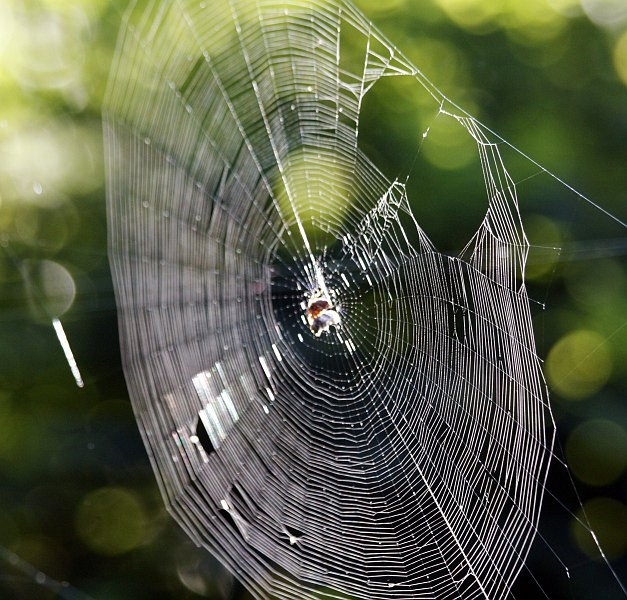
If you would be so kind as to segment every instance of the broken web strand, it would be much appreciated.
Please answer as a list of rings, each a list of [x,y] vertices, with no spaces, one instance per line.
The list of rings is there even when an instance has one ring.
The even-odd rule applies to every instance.
[[[289,356],[289,353],[285,351],[289,349],[282,342],[280,332],[279,333],[279,338],[277,341],[280,345],[281,350],[275,350],[273,353],[267,354],[264,360],[266,366],[263,371],[267,371],[271,374],[269,375],[266,373],[268,380],[272,379],[273,374],[275,378],[280,376],[280,370],[278,367],[278,362],[283,362],[277,357],[282,356]],[[314,283],[312,285],[320,284],[319,277],[317,276],[318,270],[312,263],[311,255],[304,263],[308,263],[311,268],[307,269],[307,264],[305,264],[305,268],[302,268],[302,261],[297,249],[296,251],[299,257],[298,261],[296,261],[300,263],[300,270],[294,271],[292,267],[288,265],[288,271],[290,268],[292,273],[298,273],[302,269],[306,274],[308,271],[308,275],[304,278]],[[515,272],[515,268],[511,267],[511,266],[507,269],[501,269],[503,261],[501,255],[500,259],[501,259],[498,263],[500,268],[496,270],[499,277],[501,277],[505,280],[511,280],[512,276],[512,272]],[[388,267],[386,272],[385,272],[388,277],[389,275],[389,271],[392,267],[396,267],[399,262],[402,264],[402,259],[400,262],[397,258],[397,262],[395,263],[393,258],[391,258],[383,252],[381,256],[380,260],[382,265],[384,265]],[[229,512],[236,517],[235,520],[238,525],[237,526],[240,531],[244,531],[247,529],[242,525],[243,521],[239,516],[237,512],[232,503],[225,501],[226,505],[230,509],[226,512]],[[293,212],[296,212],[297,209],[296,202],[293,197],[293,194],[290,193],[288,194],[290,206]],[[287,245],[284,240],[283,236],[275,239],[275,248],[280,245],[287,247]],[[260,99],[259,92],[259,88],[256,88],[253,86],[255,93],[255,97],[259,106],[263,108]],[[369,384],[369,389],[377,389],[377,379],[373,377]],[[240,126],[240,132],[243,136],[247,144],[250,142],[249,137],[247,133],[246,134],[246,129],[242,129]],[[244,41],[240,36],[239,42],[242,47],[248,44],[248,40]],[[349,223],[349,217],[344,215],[335,215],[344,217],[345,218],[340,220],[345,223]],[[390,251],[391,255],[395,258],[394,254],[398,251],[398,245],[395,249],[392,245],[392,250]],[[407,248],[406,247],[406,251],[408,255],[415,254],[417,253],[411,249]],[[231,217],[237,220],[237,214],[234,214],[229,211],[227,214]],[[285,180],[289,179],[287,175],[281,174],[283,182],[285,183]],[[270,193],[276,206],[277,201],[274,194]],[[260,214],[266,214],[264,210],[260,205]],[[300,226],[304,228],[305,227],[302,220],[301,220],[296,224],[300,223]],[[234,3],[229,3],[230,10],[233,10]],[[369,318],[373,318],[371,314],[366,315],[366,320]],[[336,136],[336,140],[338,132],[337,127],[332,131],[335,131]],[[225,94],[229,100],[229,95],[225,89]],[[276,354],[276,362],[271,354]],[[400,290],[401,288],[401,283],[396,284]],[[388,234],[385,234],[386,243],[388,238]],[[279,348],[276,343],[272,348]],[[364,194],[364,198],[368,198],[368,194]],[[388,435],[386,443],[389,443],[389,435]],[[313,183],[309,179],[308,184],[310,185]],[[249,66],[250,62],[247,58],[246,61]],[[364,253],[364,256],[373,256],[368,254]],[[171,90],[177,91],[176,86]],[[284,222],[284,218],[285,212],[281,219]],[[246,533],[246,538],[250,537],[248,533]],[[253,203],[256,209],[258,204]],[[185,170],[185,165],[182,165],[183,170]],[[257,6],[261,6],[262,3],[258,3]],[[341,148],[346,144],[340,144]],[[266,182],[266,188],[268,188],[268,182]],[[389,415],[385,417],[386,421],[389,417]],[[268,365],[272,365],[272,368],[269,368]],[[296,30],[296,25],[292,28]],[[267,36],[268,34],[267,32],[263,35]],[[365,80],[365,75],[361,78]],[[364,87],[362,82],[362,89],[366,88]],[[275,157],[276,161],[276,153],[273,153]],[[259,162],[257,160],[257,166],[259,166]],[[272,150],[275,150],[274,145],[273,146]],[[307,176],[307,170],[304,175]],[[326,252],[326,246],[323,251]],[[380,450],[382,447],[380,444],[379,446]],[[389,231],[389,227],[388,227],[386,231]],[[314,275],[312,279],[312,277],[312,271]],[[309,283],[310,287],[313,283]],[[371,36],[368,36],[369,41]],[[238,111],[235,111],[236,116]],[[367,166],[372,167],[371,164]],[[503,249],[501,248],[498,250],[500,251]],[[384,68],[382,72],[386,70]],[[220,549],[218,546],[218,552]],[[343,3],[341,6],[344,7]],[[454,576],[452,579],[455,580]],[[225,506],[223,503],[222,506]],[[399,242],[395,242],[396,244]],[[380,76],[381,74],[377,75]],[[289,243],[292,244],[293,242]],[[261,356],[260,361],[261,363]],[[370,29],[367,30],[370,31]],[[369,74],[372,75],[372,73]],[[402,441],[402,435],[401,438]]]

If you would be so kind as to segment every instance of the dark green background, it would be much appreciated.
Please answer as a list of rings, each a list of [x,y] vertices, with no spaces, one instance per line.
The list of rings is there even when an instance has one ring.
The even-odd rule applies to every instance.
[[[204,597],[213,598],[243,597],[209,556],[193,547],[165,513],[132,414],[120,366],[114,302],[107,259],[100,106],[124,3],[104,1],[9,1],[0,5],[0,541],[0,598],[55,598],[54,584],[37,570],[101,600]],[[527,154],[618,218],[627,220],[627,9],[623,0],[399,0],[387,2],[363,0],[357,3],[445,94]],[[566,455],[581,503],[573,493],[571,482],[556,468],[548,489],[566,503],[568,511],[561,511],[549,500],[540,530],[579,577],[574,587],[554,560],[534,545],[530,565],[550,598],[611,598],[611,574],[573,518],[584,507],[615,570],[624,572],[627,547],[627,508],[625,504],[626,431],[627,283],[624,265],[625,229],[512,150],[501,146],[520,198],[521,211],[531,243],[529,282],[539,354],[545,359],[559,437],[557,455]],[[480,222],[487,204],[473,144],[404,80],[395,78],[376,86],[366,103],[362,126],[363,148],[390,178],[409,176],[409,199],[420,224],[443,252],[459,252]],[[49,318],[59,312],[85,381],[84,390],[74,384]],[[527,582],[523,576],[515,597],[536,597]],[[431,132],[418,153],[419,139],[428,126]],[[34,568],[12,564],[15,554]]]

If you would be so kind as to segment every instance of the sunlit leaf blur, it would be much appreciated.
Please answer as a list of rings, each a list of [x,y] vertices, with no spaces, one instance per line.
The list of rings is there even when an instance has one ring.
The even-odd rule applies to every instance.
[[[91,597],[112,600],[175,598],[241,599],[249,597],[211,556],[195,547],[166,515],[129,404],[120,364],[114,301],[108,265],[100,107],[125,1],[119,0],[6,0],[0,4],[0,532],[0,546],[46,576],[38,578],[7,560],[0,565],[0,598],[31,599],[59,597],[48,581],[65,582]],[[499,134],[619,218],[627,218],[627,2],[621,0],[358,0],[357,5],[451,98]],[[617,570],[627,565],[627,509],[625,502],[627,455],[627,369],[627,287],[625,230],[515,153],[504,153],[514,173],[531,248],[527,275],[534,306],[538,351],[544,359],[560,441],[584,506],[573,505],[565,536],[584,560],[594,560],[594,543],[577,519],[589,519]],[[364,150],[391,179],[409,174],[408,196],[418,220],[440,250],[459,252],[482,218],[486,203],[471,138],[461,135],[454,119],[433,121],[433,107],[403,78],[393,78],[374,87],[363,112]],[[86,387],[77,387],[52,322],[61,321]],[[429,128],[429,137],[420,145],[421,134]],[[593,580],[588,598],[595,597]]]

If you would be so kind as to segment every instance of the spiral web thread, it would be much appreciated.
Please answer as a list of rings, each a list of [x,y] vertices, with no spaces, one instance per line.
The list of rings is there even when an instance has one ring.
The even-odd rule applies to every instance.
[[[211,0],[206,2],[151,1],[130,8],[121,33],[106,100],[105,122],[111,261],[118,305],[125,371],[136,416],[167,506],[189,535],[233,571],[256,598],[312,599],[317,598],[506,598],[534,539],[555,432],[533,337],[529,304],[523,281],[528,246],[518,211],[515,187],[487,130],[459,111],[349,3],[338,0]],[[412,216],[403,182],[387,180],[359,148],[359,115],[366,94],[377,81],[388,76],[411,76],[428,93],[444,118],[454,118],[476,142],[487,190],[488,210],[476,234],[458,258],[438,253]],[[316,293],[328,299],[342,320],[316,338],[304,314]]]

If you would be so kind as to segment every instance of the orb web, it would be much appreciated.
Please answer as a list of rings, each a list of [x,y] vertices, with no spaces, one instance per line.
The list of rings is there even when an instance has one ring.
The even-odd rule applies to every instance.
[[[105,103],[110,255],[117,301],[124,368],[136,417],[166,504],[180,526],[238,576],[255,598],[311,599],[318,598],[501,598],[507,595],[535,536],[553,440],[553,426],[534,340],[523,274],[528,246],[518,210],[515,186],[487,129],[455,108],[351,3],[338,0],[221,0],[181,2],[152,1],[131,6],[122,27]],[[403,181],[389,181],[359,147],[359,119],[367,93],[382,77],[413,77],[445,118],[454,118],[475,142],[487,190],[486,217],[460,256],[448,256],[437,251],[414,218]]]

